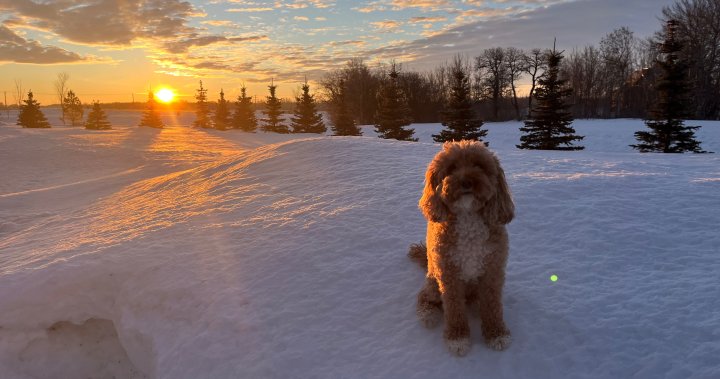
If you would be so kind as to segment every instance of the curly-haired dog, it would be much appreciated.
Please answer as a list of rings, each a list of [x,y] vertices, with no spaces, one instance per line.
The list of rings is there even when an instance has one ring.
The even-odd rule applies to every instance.
[[[482,326],[482,333],[487,344],[495,350],[504,350],[510,343],[510,333],[503,320],[502,294],[509,243],[505,225],[511,221],[514,215],[514,206],[503,171],[496,156],[481,143],[474,141],[446,142],[427,168],[424,191],[418,205],[428,221],[427,228],[426,245],[411,245],[409,256],[427,267],[427,279],[417,298],[417,314],[426,327],[437,326],[444,312],[445,324],[444,337],[449,350],[458,355],[465,355],[470,349],[470,333],[466,308],[469,305],[479,310]]]

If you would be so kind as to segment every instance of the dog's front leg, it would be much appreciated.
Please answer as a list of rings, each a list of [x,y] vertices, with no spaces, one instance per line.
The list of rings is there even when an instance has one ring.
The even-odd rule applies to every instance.
[[[463,356],[470,350],[470,333],[466,308],[464,283],[454,275],[447,275],[441,279],[441,290],[446,326],[445,324],[444,337],[449,350],[456,355]]]
[[[480,295],[479,300],[480,315],[482,324],[482,332],[488,346],[496,350],[503,350],[509,346],[511,342],[511,337],[510,332],[506,326],[503,319],[502,289],[504,284],[505,274],[505,260],[492,260],[487,263],[486,272],[480,279],[478,291]]]

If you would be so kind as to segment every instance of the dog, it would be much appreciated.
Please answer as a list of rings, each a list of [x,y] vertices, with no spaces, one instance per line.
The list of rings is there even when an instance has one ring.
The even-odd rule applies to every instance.
[[[443,315],[445,320],[444,339],[449,350],[460,357],[466,355],[471,346],[467,308],[479,310],[483,337],[487,345],[494,350],[504,350],[511,343],[511,335],[503,320],[502,291],[509,248],[508,234],[505,226],[514,218],[514,205],[499,159],[481,142],[464,140],[457,142],[446,142],[427,168],[423,193],[418,204],[427,221],[426,244],[412,244],[408,255],[427,269],[426,281],[417,298],[417,316],[428,329],[438,325]]]

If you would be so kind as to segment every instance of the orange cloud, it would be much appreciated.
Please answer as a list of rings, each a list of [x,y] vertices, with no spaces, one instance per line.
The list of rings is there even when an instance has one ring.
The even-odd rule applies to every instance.
[[[385,21],[370,22],[370,24],[374,26],[376,28],[384,32],[388,32],[395,31],[399,28],[401,24],[399,21],[389,20],[383,20]]]

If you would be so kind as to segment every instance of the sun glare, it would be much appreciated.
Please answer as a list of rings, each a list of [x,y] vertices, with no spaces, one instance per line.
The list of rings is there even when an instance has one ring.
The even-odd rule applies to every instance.
[[[164,103],[168,103],[172,102],[175,96],[175,94],[172,90],[167,88],[163,88],[156,92],[155,95],[158,100]]]

